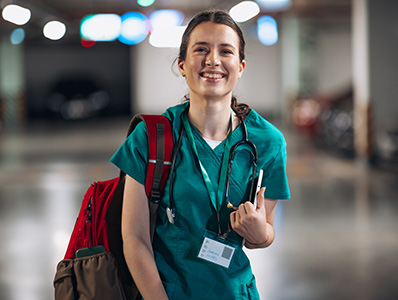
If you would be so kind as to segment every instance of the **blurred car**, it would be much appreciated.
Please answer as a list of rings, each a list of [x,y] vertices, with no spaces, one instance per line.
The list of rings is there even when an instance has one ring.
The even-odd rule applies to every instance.
[[[109,93],[101,88],[92,80],[88,78],[68,78],[66,79],[61,79],[56,82],[52,88],[46,100],[46,108],[51,115],[67,120],[71,120],[86,119],[99,114],[109,105],[110,101]]]
[[[347,90],[333,94],[324,94],[297,100],[294,105],[292,116],[293,123],[302,131],[312,137],[315,141],[324,146],[341,152],[347,155],[354,155],[354,123],[353,100],[353,93],[351,88]]]
[[[376,150],[378,155],[377,159],[379,164],[385,164],[397,172],[398,170],[398,120],[384,120],[381,125],[379,130],[378,130],[376,138],[377,146]]]

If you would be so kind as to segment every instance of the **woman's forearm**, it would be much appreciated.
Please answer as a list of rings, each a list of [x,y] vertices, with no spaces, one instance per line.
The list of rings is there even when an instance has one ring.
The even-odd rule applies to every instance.
[[[261,248],[265,248],[269,246],[273,243],[275,236],[275,232],[273,226],[270,224],[268,223],[266,224],[267,228],[266,235],[268,236],[263,240],[265,241],[251,241],[245,240],[245,244],[246,248],[252,249]]]
[[[168,299],[159,275],[152,252],[152,249],[147,246],[141,240],[134,238],[124,239],[124,255],[132,277],[142,296],[146,300],[150,300],[152,299],[157,300]]]
[[[122,232],[124,253],[127,264],[131,274],[141,294],[145,300],[149,300],[168,299],[162,284],[154,258],[150,234],[150,221],[148,204],[148,200],[145,193],[144,186],[127,175],[125,185],[123,206],[122,213]]]

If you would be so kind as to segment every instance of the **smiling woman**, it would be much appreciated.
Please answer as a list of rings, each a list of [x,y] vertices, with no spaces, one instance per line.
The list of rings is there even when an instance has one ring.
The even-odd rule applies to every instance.
[[[243,35],[238,25],[226,11],[210,10],[199,14],[192,19],[183,35],[177,64],[180,74],[185,77],[189,90],[189,101],[170,108],[164,113],[172,122],[174,138],[177,142],[174,151],[174,158],[165,193],[160,201],[160,207],[152,245],[149,230],[149,210],[144,188],[147,159],[146,139],[147,135],[143,126],[136,129],[117,151],[111,160],[127,174],[122,215],[122,231],[126,261],[135,282],[144,299],[255,299],[259,299],[255,279],[243,248],[267,248],[274,240],[274,217],[277,199],[286,199],[290,197],[286,173],[286,143],[280,131],[247,106],[238,106],[233,91],[246,66]],[[257,194],[257,204],[253,203],[253,189],[262,170],[266,170],[262,179],[257,185],[264,187],[267,183],[267,193],[263,187]],[[240,160],[232,165],[235,154]]]
[[[193,18],[186,29],[182,37],[178,59],[179,61],[183,61],[186,59],[188,48],[188,44],[190,40],[191,33],[196,27],[202,23],[206,22],[210,22],[214,24],[220,24],[225,25],[232,29],[235,33],[239,40],[238,47],[239,58],[242,63],[245,59],[245,47],[246,43],[241,29],[239,26],[226,12],[222,11],[209,10],[202,13],[200,13]],[[249,113],[250,109],[248,105],[242,103],[238,104],[238,102],[235,96],[232,96],[231,102],[231,106],[236,114],[239,116],[245,117]],[[189,94],[185,98],[189,99]]]
[[[241,76],[246,65],[245,61],[239,59],[239,40],[237,35],[233,29],[226,25],[209,22],[204,22],[197,26],[192,32],[188,46],[185,60],[179,58],[178,65],[181,76],[185,77],[190,90],[190,99],[192,106],[197,105],[205,106],[213,109],[215,102],[225,102],[229,104],[231,100],[233,90],[238,80]],[[212,35],[207,34],[212,31]]]

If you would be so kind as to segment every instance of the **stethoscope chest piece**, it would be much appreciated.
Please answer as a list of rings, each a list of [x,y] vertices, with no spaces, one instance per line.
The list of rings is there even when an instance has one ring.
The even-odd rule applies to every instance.
[[[174,224],[174,220],[175,214],[168,206],[166,209],[166,213],[169,223]]]

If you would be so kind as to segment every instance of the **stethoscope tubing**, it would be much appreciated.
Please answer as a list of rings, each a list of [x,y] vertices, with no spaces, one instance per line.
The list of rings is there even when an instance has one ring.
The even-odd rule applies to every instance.
[[[229,161],[227,171],[227,176],[225,196],[225,202],[229,203],[229,190],[231,175],[232,167],[237,147],[245,144],[250,147],[251,151],[244,149],[250,153],[252,158],[252,177],[249,196],[249,202],[253,193],[255,177],[257,169],[258,156],[257,149],[254,143],[248,140],[248,135],[247,128],[242,117],[239,116],[241,123],[243,131],[243,139],[234,144],[231,148],[229,155]],[[183,134],[185,133],[184,126],[181,126],[179,133],[179,135],[173,156],[172,161],[170,172],[169,187],[169,207],[167,208],[168,212],[173,219],[175,216],[175,206],[173,194],[173,186],[174,180],[176,159],[181,148]]]

